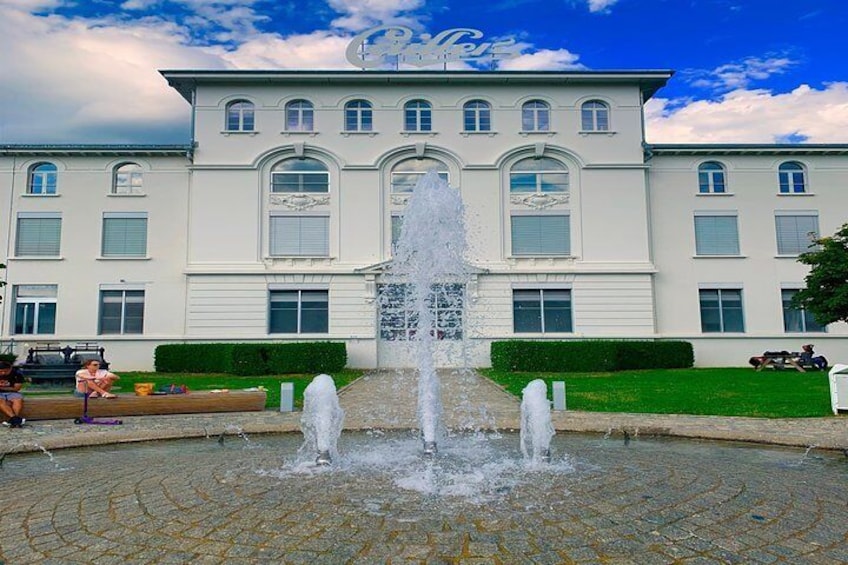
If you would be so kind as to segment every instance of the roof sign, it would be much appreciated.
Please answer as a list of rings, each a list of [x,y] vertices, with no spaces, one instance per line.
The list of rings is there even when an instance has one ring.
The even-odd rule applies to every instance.
[[[483,39],[483,33],[479,30],[468,28],[455,28],[445,30],[435,35],[421,33],[416,39],[412,29],[402,26],[391,26],[387,25],[369,29],[355,36],[346,49],[346,58],[352,64],[363,69],[380,67],[390,63],[411,65],[421,67],[457,61],[484,59],[492,61],[510,59],[519,55],[519,50],[514,39],[507,39],[495,41],[477,41]]]

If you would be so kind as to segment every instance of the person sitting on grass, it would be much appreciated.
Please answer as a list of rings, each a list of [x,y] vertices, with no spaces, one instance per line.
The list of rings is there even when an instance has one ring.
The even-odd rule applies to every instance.
[[[105,369],[100,369],[100,362],[95,359],[89,359],[83,363],[83,368],[75,373],[76,383],[76,388],[74,392],[75,396],[84,396],[87,392],[90,398],[116,398],[116,395],[109,392],[115,380],[119,380],[119,377]]]
[[[20,416],[23,405],[23,397],[20,391],[24,381],[24,376],[18,367],[13,366],[12,364],[4,361],[0,361],[0,410],[7,417],[1,424],[15,428],[22,427],[26,420]]]

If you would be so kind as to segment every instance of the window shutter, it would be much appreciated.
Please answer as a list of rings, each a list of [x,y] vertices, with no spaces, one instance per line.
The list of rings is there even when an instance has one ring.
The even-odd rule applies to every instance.
[[[738,229],[736,216],[695,216],[696,255],[739,255],[739,248]]]
[[[810,250],[809,247],[814,239],[818,238],[818,217],[814,215],[793,216],[781,215],[775,216],[778,253],[782,255],[793,255],[802,253]],[[811,233],[816,234],[811,237]]]
[[[329,218],[321,216],[307,216],[303,217],[285,216],[271,217],[270,226],[270,252],[272,256],[329,256]]]
[[[105,216],[103,222],[103,230],[102,253],[103,257],[118,257],[122,256],[135,257],[146,257],[147,227],[147,217],[111,217]]]
[[[514,255],[568,255],[570,251],[570,219],[568,215],[552,216],[512,216],[512,251]]]
[[[19,256],[60,256],[61,217],[19,217],[18,221],[15,253]]]

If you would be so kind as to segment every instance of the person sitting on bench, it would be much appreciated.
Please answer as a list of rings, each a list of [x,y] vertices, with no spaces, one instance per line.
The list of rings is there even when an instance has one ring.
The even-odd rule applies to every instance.
[[[20,369],[7,362],[3,361],[0,364],[0,410],[7,417],[2,423],[13,428],[22,427],[26,420],[20,416],[23,404],[23,397],[20,391],[24,380],[24,376]]]
[[[825,370],[828,365],[827,359],[823,356],[816,356],[814,352],[812,344],[802,345],[802,351],[798,360],[802,365],[809,366],[813,366],[820,370]]]
[[[75,396],[85,396],[87,392],[90,398],[116,398],[116,395],[109,392],[115,380],[119,380],[118,376],[104,369],[100,369],[100,362],[95,359],[89,359],[83,363],[83,369],[76,372],[76,388],[74,392]]]

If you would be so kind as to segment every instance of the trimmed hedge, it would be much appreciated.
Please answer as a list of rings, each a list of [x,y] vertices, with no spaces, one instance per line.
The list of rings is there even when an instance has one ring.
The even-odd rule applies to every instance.
[[[2,361],[14,364],[14,363],[17,359],[17,355],[13,354],[0,354],[0,361]]]
[[[348,361],[345,343],[329,342],[299,342],[297,343],[216,343],[194,344],[170,344],[157,346],[155,353],[155,367],[157,372],[216,373],[226,373],[245,376],[253,376],[271,374],[306,373],[326,373],[343,369]]]
[[[491,346],[491,362],[494,369],[510,371],[543,372],[601,372],[638,369],[679,368],[693,367],[694,353],[691,343],[683,341],[630,341],[594,340],[572,341],[525,341],[511,340],[493,342]]]

